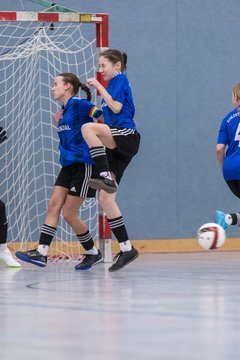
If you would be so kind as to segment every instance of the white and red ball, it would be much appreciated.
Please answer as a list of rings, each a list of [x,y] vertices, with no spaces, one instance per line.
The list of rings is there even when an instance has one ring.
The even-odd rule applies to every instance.
[[[226,238],[226,234],[224,228],[219,225],[215,223],[208,223],[204,224],[198,229],[197,234],[197,239],[199,244],[203,249],[208,250],[212,250],[220,248],[224,243]]]

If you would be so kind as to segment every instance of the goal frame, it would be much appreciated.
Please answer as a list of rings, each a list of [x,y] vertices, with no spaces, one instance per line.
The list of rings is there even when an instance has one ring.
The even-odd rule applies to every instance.
[[[109,44],[109,15],[105,13],[92,14],[88,13],[75,13],[65,12],[67,13],[53,12],[49,13],[43,12],[32,12],[20,11],[16,12],[4,11],[0,11],[0,21],[16,21],[47,22],[51,23],[58,22],[69,22],[88,23],[92,23],[96,25],[96,47],[100,49],[108,48]]]
[[[99,52],[109,47],[109,14],[105,13],[89,13],[67,12],[45,12],[11,11],[0,11],[0,22],[12,22],[16,21],[21,22],[41,22],[52,23],[61,22],[84,23],[88,24],[90,23],[95,24],[96,30],[96,48]],[[111,231],[106,216],[100,208],[99,210],[99,247],[103,254],[104,262],[112,262],[111,243]],[[100,73],[97,70],[96,76],[99,82],[106,88],[107,84],[103,79]],[[100,105],[100,95],[97,91],[97,101]],[[17,248],[17,243],[10,247],[15,251]]]

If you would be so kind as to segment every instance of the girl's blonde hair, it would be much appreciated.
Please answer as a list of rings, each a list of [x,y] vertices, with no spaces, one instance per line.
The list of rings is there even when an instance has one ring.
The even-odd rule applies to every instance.
[[[240,101],[240,83],[238,83],[233,87],[232,92],[236,99],[236,101]]]

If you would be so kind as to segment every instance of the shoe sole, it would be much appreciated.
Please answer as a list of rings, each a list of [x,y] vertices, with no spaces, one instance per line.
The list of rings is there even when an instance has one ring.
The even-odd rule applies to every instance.
[[[21,264],[17,265],[8,265],[4,260],[0,259],[0,263],[4,264],[7,268],[19,268],[17,269],[21,268]]]
[[[93,189],[98,190],[103,190],[110,194],[113,193],[117,192],[118,187],[113,188],[108,186],[101,181],[102,180],[94,179],[90,179],[88,182],[89,186]]]
[[[125,264],[117,269],[111,269],[111,266],[108,270],[110,271],[108,272],[113,272],[118,271],[122,269],[140,256],[139,255],[138,253],[137,255]]]
[[[7,265],[6,264],[7,268],[11,268],[20,269],[21,267],[21,265],[13,266],[15,265]]]
[[[48,264],[44,264],[44,263],[33,260],[26,255],[21,253],[22,252],[16,252],[15,254],[17,257],[18,258],[23,261],[26,262],[33,264],[40,267],[44,267]]]
[[[90,269],[94,266],[102,262],[103,262],[103,258],[99,260],[93,264],[88,266],[87,264],[85,267],[81,268],[77,268],[77,265],[75,268],[76,271],[80,271],[84,270],[82,271]]]

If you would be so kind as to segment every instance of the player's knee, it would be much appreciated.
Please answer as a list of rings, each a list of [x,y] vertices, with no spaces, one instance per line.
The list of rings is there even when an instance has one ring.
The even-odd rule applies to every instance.
[[[71,225],[73,221],[74,217],[75,219],[76,214],[71,211],[70,209],[66,208],[64,208],[63,215],[64,219],[67,223]]]
[[[48,206],[47,213],[50,214],[60,214],[61,208],[62,208],[61,204],[54,200],[50,199],[49,204],[48,202]]]
[[[91,128],[92,123],[86,123],[82,125],[81,130],[82,134],[84,138],[87,137],[88,133],[89,133],[89,129]]]

